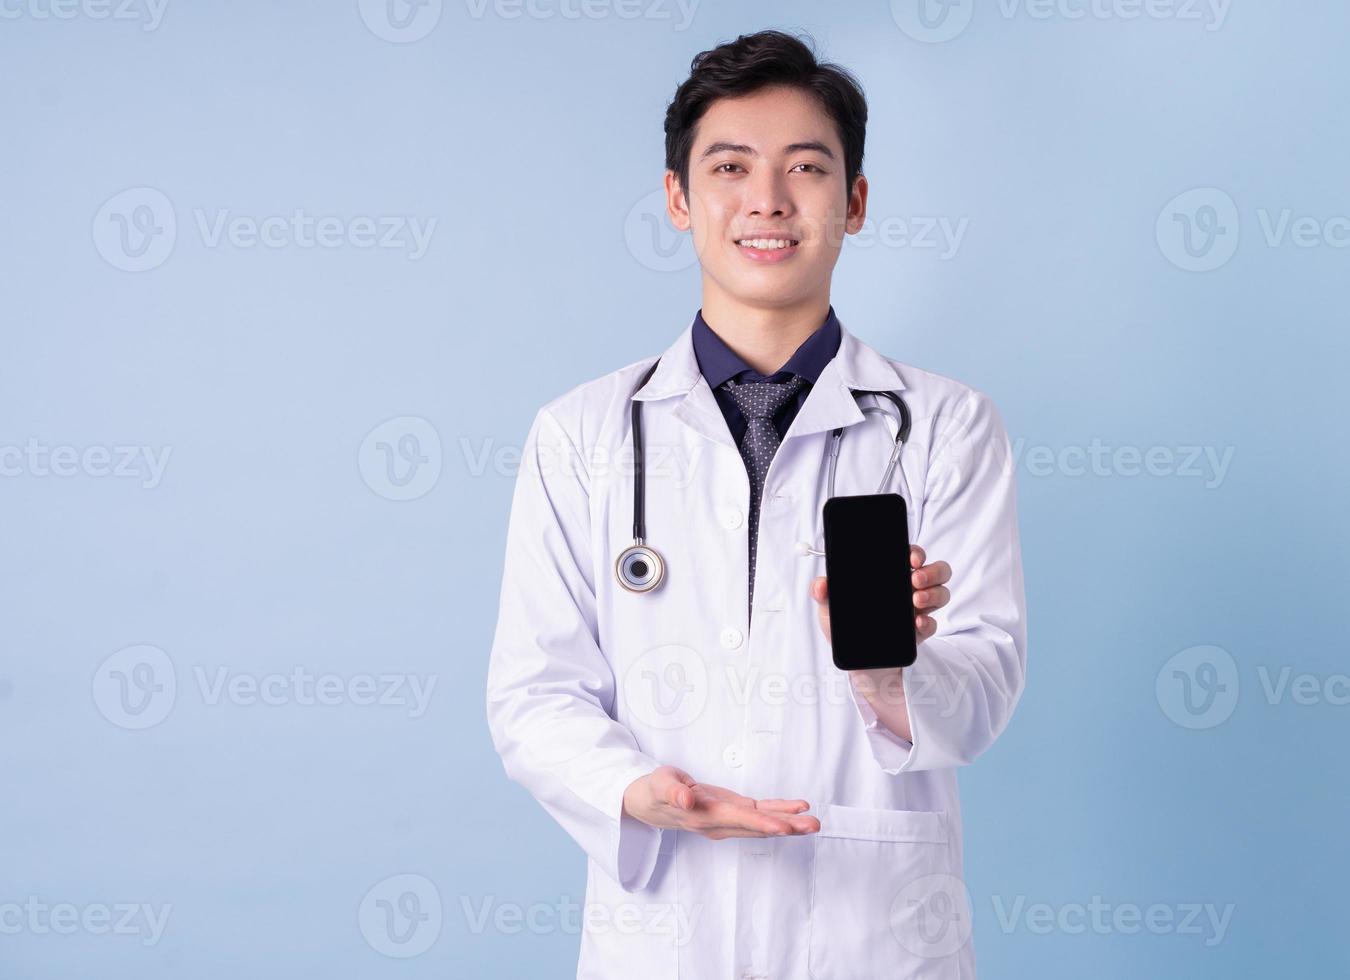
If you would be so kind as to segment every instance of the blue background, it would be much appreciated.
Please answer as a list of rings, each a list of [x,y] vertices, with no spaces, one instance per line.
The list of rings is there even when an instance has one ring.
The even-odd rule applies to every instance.
[[[1232,2],[1127,18],[1128,6],[958,4],[942,43],[913,29],[912,0],[836,5],[748,2],[634,8],[668,16],[621,17],[615,8],[446,4],[391,41],[379,5],[248,2],[129,8],[132,19],[100,18],[88,3],[65,20],[22,0],[0,22],[4,75],[0,264],[0,774],[0,977],[572,977],[579,935],[560,925],[474,928],[475,909],[549,909],[583,898],[584,856],[501,769],[484,725],[483,696],[515,457],[536,407],[577,383],[663,349],[698,308],[698,271],[668,228],[653,237],[648,196],[661,185],[663,109],[696,51],[765,26],[811,32],[823,55],[855,70],[870,96],[871,225],[967,221],[955,250],[898,235],[845,247],[832,298],[844,324],[881,351],[989,391],[1015,440],[1031,636],[1027,692],[1008,732],[961,779],[977,959],[989,978],[1328,976],[1345,972],[1347,745],[1345,590],[1346,223],[1350,211],[1345,4]],[[355,684],[365,674],[435,679],[425,713],[401,704],[210,701],[198,674],[261,678],[298,669]],[[276,247],[211,240],[199,220],[292,214],[436,223],[428,247],[307,247],[287,232]],[[1014,907],[1069,908],[1232,905],[1226,934],[1033,927]],[[417,957],[385,956],[358,912],[372,887],[406,873],[443,914]],[[53,931],[20,907],[31,900],[83,909],[130,903],[172,907],[162,936]],[[156,648],[159,723],[138,729],[108,691],[141,644]],[[58,475],[28,448],[169,453],[161,478],[115,476],[91,457]],[[1083,474],[1064,451],[1095,444],[1173,458],[1145,473],[1125,454]],[[117,237],[105,203],[155,240],[147,269]],[[1314,677],[1312,694],[1268,693],[1283,668]],[[1224,473],[1185,463],[1189,445],[1232,456]],[[1317,220],[1301,236],[1269,234],[1283,211]],[[1205,189],[1187,214],[1168,211],[1191,188]]]

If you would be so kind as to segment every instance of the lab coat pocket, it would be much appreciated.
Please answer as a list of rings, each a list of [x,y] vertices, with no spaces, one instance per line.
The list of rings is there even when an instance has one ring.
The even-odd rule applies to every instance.
[[[819,980],[873,980],[878,977],[953,980],[960,976],[960,950],[969,938],[969,909],[964,888],[953,874],[946,812],[861,808],[828,803],[820,814],[821,828],[815,837],[808,963],[808,975]]]

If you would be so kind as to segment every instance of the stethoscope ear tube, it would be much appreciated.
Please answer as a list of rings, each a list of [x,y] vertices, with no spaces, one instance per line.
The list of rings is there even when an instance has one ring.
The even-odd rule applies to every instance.
[[[910,412],[904,400],[893,392],[884,390],[873,391],[852,390],[855,400],[870,395],[888,398],[896,407],[899,418],[894,444],[886,468],[878,485],[877,493],[883,492],[898,464],[902,449],[909,436],[912,424]],[[827,499],[835,496],[835,480],[840,446],[844,430],[843,426],[832,430],[829,454],[827,488]],[[876,413],[883,416],[887,414],[881,408],[873,406],[859,406],[864,415]]]

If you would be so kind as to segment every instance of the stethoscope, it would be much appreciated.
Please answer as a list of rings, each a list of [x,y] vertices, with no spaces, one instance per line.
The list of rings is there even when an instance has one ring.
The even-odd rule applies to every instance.
[[[657,551],[645,544],[645,465],[642,431],[642,401],[630,396],[632,434],[634,454],[633,544],[620,553],[615,565],[618,584],[632,593],[649,593],[660,585],[665,576],[665,561]],[[886,398],[896,407],[899,421],[888,463],[876,492],[883,492],[898,464],[903,446],[910,433],[911,417],[905,401],[896,392],[849,389],[855,400],[871,395]],[[835,479],[844,427],[832,429],[828,458],[827,497],[834,497]],[[890,419],[890,414],[880,407],[858,405],[864,416],[874,414]],[[659,359],[643,376],[634,389],[633,396],[644,386],[656,369]],[[820,556],[822,552],[800,542],[797,547],[799,554]]]

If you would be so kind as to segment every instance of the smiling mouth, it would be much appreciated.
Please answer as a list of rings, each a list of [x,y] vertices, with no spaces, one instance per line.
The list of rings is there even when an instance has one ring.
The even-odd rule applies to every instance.
[[[800,244],[800,240],[790,239],[742,239],[734,241],[739,247],[750,248],[763,251],[769,251],[795,247]]]

